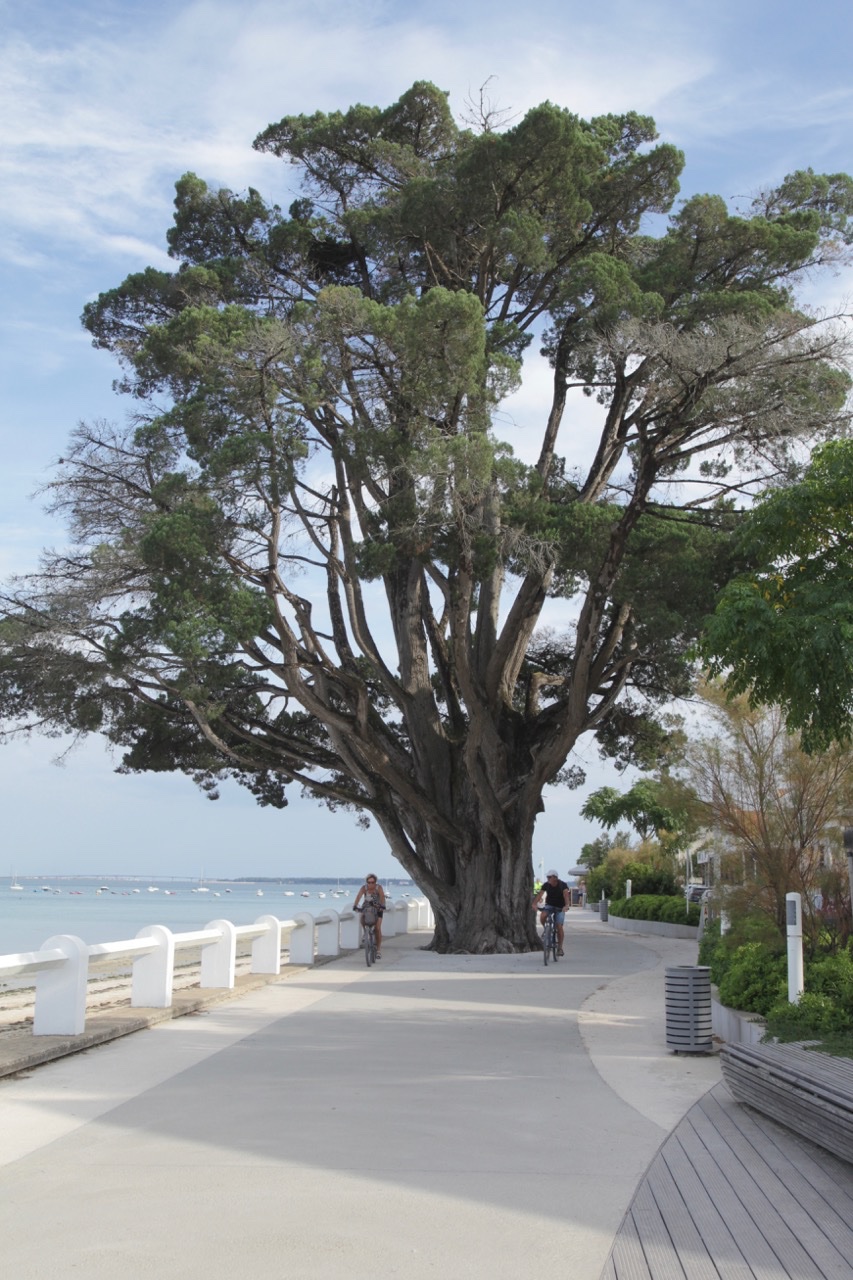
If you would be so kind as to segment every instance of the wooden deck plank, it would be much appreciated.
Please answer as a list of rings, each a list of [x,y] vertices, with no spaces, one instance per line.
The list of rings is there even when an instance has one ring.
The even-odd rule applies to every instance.
[[[656,1159],[648,1171],[646,1185],[657,1207],[670,1238],[672,1248],[676,1251],[687,1280],[719,1280],[719,1274],[693,1218],[663,1159]]]
[[[853,1280],[853,1166],[762,1113],[738,1102],[722,1081],[694,1105],[663,1145],[642,1182],[617,1237],[601,1280]]]
[[[835,1280],[850,1280],[850,1268],[824,1235],[812,1216],[804,1210],[774,1171],[769,1168],[754,1148],[747,1143],[735,1126],[727,1124],[723,1115],[709,1116],[709,1108],[701,1104],[691,1109],[689,1120],[716,1162],[739,1200],[780,1261],[795,1275],[817,1275]]]
[[[630,1211],[652,1280],[687,1280],[678,1249],[674,1244],[647,1180],[645,1180],[638,1190],[631,1207]]]
[[[637,1231],[629,1210],[615,1240],[601,1280],[652,1280],[651,1275]]]
[[[754,1280],[753,1273],[713,1198],[691,1162],[680,1141],[678,1127],[665,1143],[655,1160],[664,1164],[679,1191],[710,1257],[713,1261],[721,1280]]]
[[[698,1104],[720,1133],[726,1135],[729,1145],[826,1275],[848,1278],[853,1271],[853,1198],[844,1188],[843,1182],[848,1180],[853,1193],[853,1170],[794,1135],[786,1132],[773,1122],[738,1105],[727,1093],[715,1088]],[[817,1188],[809,1177],[813,1164],[827,1194]],[[831,1161],[841,1182],[835,1183],[826,1167]],[[824,1164],[824,1171],[813,1161],[816,1154]]]
[[[782,1256],[771,1245],[749,1208],[744,1205],[691,1122],[691,1110],[676,1130],[676,1138],[696,1172],[704,1188],[706,1197],[715,1207],[726,1223],[744,1260],[758,1280],[779,1280],[779,1276],[785,1274]],[[696,1222],[702,1230],[702,1222]]]
[[[807,1182],[845,1222],[853,1222],[853,1166],[830,1153],[757,1110],[743,1105],[733,1098],[725,1083],[720,1083],[710,1092],[736,1124],[752,1132],[759,1131],[766,1142],[777,1148],[783,1161],[788,1161],[796,1167],[797,1174]]]

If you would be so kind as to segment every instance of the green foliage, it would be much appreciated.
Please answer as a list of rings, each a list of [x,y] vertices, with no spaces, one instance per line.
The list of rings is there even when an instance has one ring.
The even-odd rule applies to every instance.
[[[716,979],[713,965],[711,979],[717,981],[721,1003],[732,1009],[764,1015],[785,996],[787,989],[787,971],[785,955],[773,952],[759,943],[753,942],[737,947],[731,954],[725,972]]]
[[[785,999],[772,1006],[767,1013],[766,1035],[782,1041],[823,1040],[853,1033],[853,1010],[840,1007],[831,997],[817,992],[803,992],[798,1003],[794,1004]]]
[[[609,908],[610,914],[619,917],[693,926],[698,926],[700,919],[700,907],[693,903],[686,904],[683,895],[668,896],[649,892],[634,894],[632,889],[632,898],[617,898],[610,901]]]
[[[853,440],[833,441],[816,450],[801,482],[768,495],[746,519],[739,537],[746,556],[757,568],[733,580],[722,595],[714,615],[708,619],[703,649],[712,673],[724,676],[731,693],[748,693],[752,704],[777,703],[784,708],[789,729],[801,731],[805,750],[825,749],[832,741],[849,742],[853,733],[853,568]],[[839,374],[838,397],[847,390],[843,376]]]
[[[615,849],[626,849],[630,843],[630,834],[626,831],[617,831],[614,836],[603,834],[592,841],[584,844],[581,848],[579,862],[591,870],[597,868],[611,851]]]
[[[632,894],[671,895],[677,892],[676,879],[671,867],[632,860],[629,851],[618,849],[608,854],[602,862],[592,870],[587,878],[587,890],[589,898],[594,901],[599,899],[603,891],[605,898],[619,898],[624,894],[626,879],[632,879]]]
[[[711,981],[718,984],[719,976],[715,976],[715,970],[714,961],[721,942],[719,917],[711,917],[706,921],[706,925],[698,944],[698,955],[697,964],[711,968]]]
[[[580,810],[582,818],[599,820],[608,830],[623,821],[629,821],[643,840],[662,830],[674,831],[679,823],[679,816],[660,803],[658,783],[651,779],[645,778],[639,780],[624,794],[611,787],[603,787],[591,793]]]

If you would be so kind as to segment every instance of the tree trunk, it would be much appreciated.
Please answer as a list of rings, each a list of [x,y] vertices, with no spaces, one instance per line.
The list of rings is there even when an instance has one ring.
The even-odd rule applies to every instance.
[[[431,948],[443,953],[465,953],[478,954],[527,952],[541,948],[532,907],[533,891],[532,839],[502,845],[487,832],[475,830],[469,841],[480,837],[476,843],[467,844],[456,860],[453,884],[432,876],[421,886],[433,909],[436,925]]]

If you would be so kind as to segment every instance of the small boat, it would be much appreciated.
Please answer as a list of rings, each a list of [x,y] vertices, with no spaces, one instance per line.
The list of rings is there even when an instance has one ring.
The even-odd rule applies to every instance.
[[[325,892],[318,892],[317,897],[323,899],[327,896]]]
[[[258,897],[264,896],[264,894],[263,890],[259,889],[256,892],[256,896],[260,896]]]
[[[284,891],[283,897],[284,896],[288,896],[286,897],[295,896],[294,891]]]
[[[155,893],[160,891],[158,886],[149,886],[147,891],[150,893]]]
[[[305,898],[306,898],[310,897],[310,893],[307,891],[302,891],[301,896]]]

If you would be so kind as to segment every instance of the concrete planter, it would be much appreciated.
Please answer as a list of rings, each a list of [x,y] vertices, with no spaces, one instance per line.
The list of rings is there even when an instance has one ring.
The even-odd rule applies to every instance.
[[[698,926],[681,925],[664,922],[650,921],[614,916],[611,912],[608,922],[611,927],[629,932],[687,939],[698,939]]]
[[[711,994],[711,1006],[712,1028],[714,1037],[726,1043],[759,1044],[766,1031],[764,1019],[758,1014],[732,1010],[720,1003],[716,988],[712,987]]]

